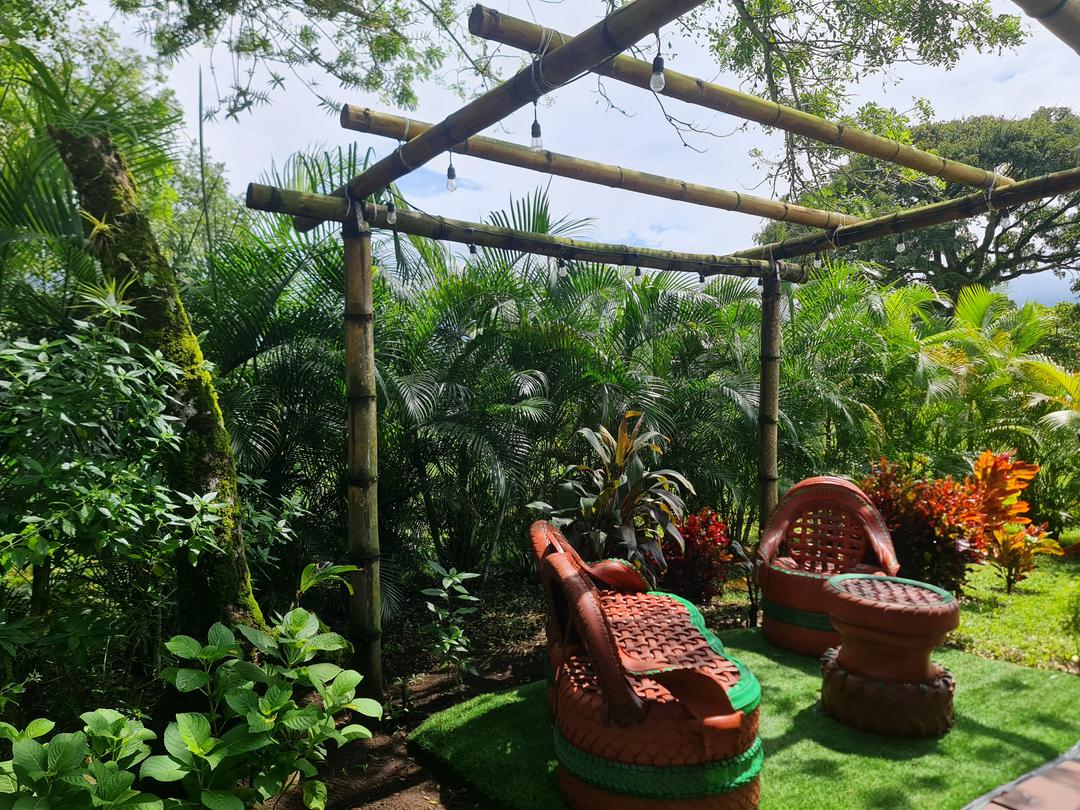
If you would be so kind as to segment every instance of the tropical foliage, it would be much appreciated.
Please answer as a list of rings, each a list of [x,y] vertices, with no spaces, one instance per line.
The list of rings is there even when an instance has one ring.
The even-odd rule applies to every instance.
[[[668,567],[661,580],[664,588],[700,604],[707,604],[721,593],[726,580],[736,577],[744,577],[752,571],[752,564],[742,546],[728,535],[727,526],[714,509],[706,507],[680,521],[678,529],[683,541],[682,546],[666,538],[662,546]]]
[[[917,474],[910,466],[904,467],[884,460],[875,465],[870,476],[861,484],[878,508],[890,530],[904,575],[934,583],[961,593],[970,565],[989,561],[1000,574],[1008,593],[1035,568],[1035,554],[1062,554],[1058,544],[1046,536],[1046,527],[1032,525],[1028,503],[1019,497],[1039,471],[1038,466],[1013,458],[1010,453],[983,452],[975,462],[972,473],[961,482],[949,477],[937,479]]]

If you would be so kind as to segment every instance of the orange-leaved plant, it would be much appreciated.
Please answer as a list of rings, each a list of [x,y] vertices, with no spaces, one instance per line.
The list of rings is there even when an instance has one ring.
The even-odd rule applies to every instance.
[[[1039,466],[1013,458],[1011,453],[996,454],[985,450],[975,464],[973,474],[964,482],[972,503],[972,529],[979,545],[985,548],[988,559],[997,569],[1008,593],[1036,567],[1034,559],[1037,554],[1061,555],[1063,551],[1057,542],[1046,536],[1046,525],[1032,525],[1028,516],[1029,504],[1020,497],[1039,471]]]

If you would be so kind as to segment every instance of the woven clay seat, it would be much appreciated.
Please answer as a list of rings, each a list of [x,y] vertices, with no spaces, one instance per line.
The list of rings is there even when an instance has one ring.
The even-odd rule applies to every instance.
[[[854,484],[837,477],[808,478],[792,487],[776,507],[763,535],[758,554],[758,576],[762,591],[763,633],[773,643],[801,654],[819,656],[840,642],[825,610],[823,588],[829,578],[838,574],[857,573],[876,575],[897,574],[899,567],[888,531],[880,515],[867,496]]]
[[[548,648],[552,676],[549,691],[554,719],[559,784],[568,805],[573,808],[703,808],[756,808],[762,753],[757,734],[760,687],[750,671],[725,653],[722,643],[707,629],[697,608],[675,596],[647,591],[647,584],[633,568],[618,560],[586,565],[552,525],[538,521],[530,531],[549,601]]]
[[[949,672],[931,661],[932,652],[959,623],[959,604],[949,592],[928,584],[900,578],[848,573],[830,578],[824,588],[827,612],[840,637],[840,647],[829,650],[823,660],[822,704],[825,712],[844,723],[867,731],[904,736],[935,736],[947,732],[954,722],[953,703],[955,684]]]

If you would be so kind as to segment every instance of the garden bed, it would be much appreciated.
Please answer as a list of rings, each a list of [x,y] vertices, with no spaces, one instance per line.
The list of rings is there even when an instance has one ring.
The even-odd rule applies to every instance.
[[[720,637],[755,672],[763,686],[761,733],[766,753],[761,809],[884,807],[894,808],[960,808],[973,799],[1055,757],[1076,742],[1075,708],[1080,702],[1080,679],[1064,673],[1029,669],[953,650],[940,649],[936,658],[953,671],[958,681],[956,728],[944,738],[931,740],[893,740],[851,730],[822,715],[817,701],[820,685],[819,662],[776,649],[753,631],[731,631]],[[557,810],[562,807],[554,781],[554,758],[542,682],[498,694],[481,696],[431,717],[411,733],[411,745],[504,806],[516,810]]]

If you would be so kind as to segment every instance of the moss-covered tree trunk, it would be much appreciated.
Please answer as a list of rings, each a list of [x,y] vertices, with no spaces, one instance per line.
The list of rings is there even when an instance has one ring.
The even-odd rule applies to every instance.
[[[263,624],[262,614],[253,594],[238,519],[235,463],[212,380],[179,295],[175,274],[161,253],[148,219],[140,207],[135,183],[123,159],[106,136],[77,133],[57,127],[49,132],[73,179],[82,210],[94,224],[90,244],[107,278],[130,284],[125,296],[138,315],[138,339],[184,370],[177,386],[178,416],[183,422],[181,451],[170,467],[171,485],[188,494],[215,492],[221,504],[220,521],[216,526],[217,542],[223,553],[203,553],[194,567],[184,559],[178,559],[179,625],[184,632],[200,635],[215,621]]]

